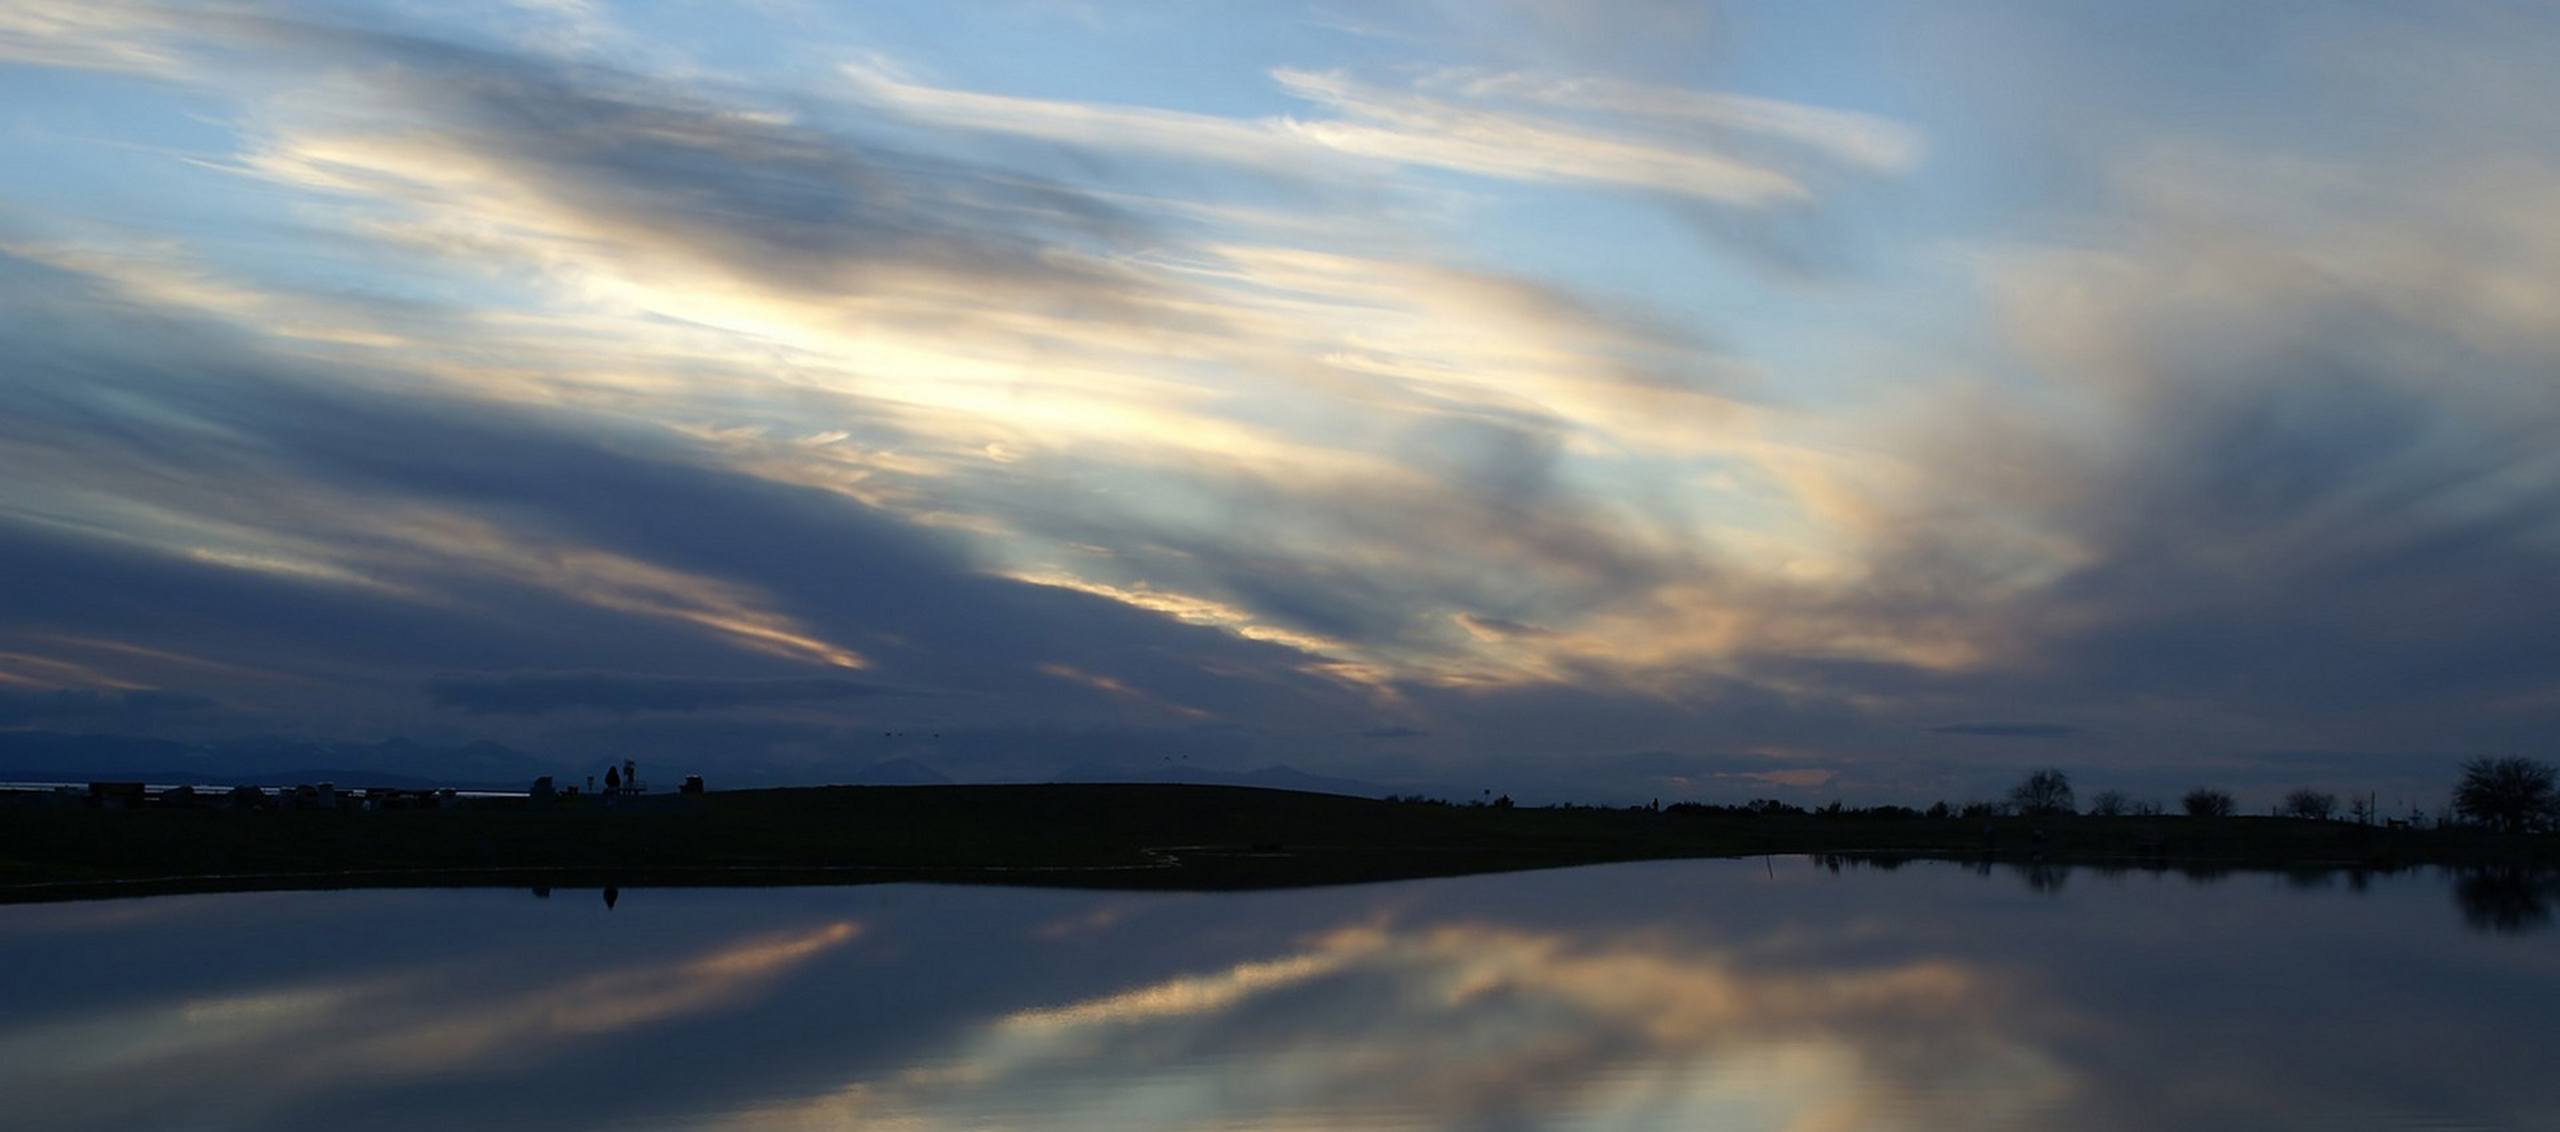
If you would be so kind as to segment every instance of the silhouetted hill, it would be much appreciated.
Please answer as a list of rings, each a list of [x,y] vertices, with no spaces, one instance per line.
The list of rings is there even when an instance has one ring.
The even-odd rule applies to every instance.
[[[2551,863],[2560,844],[2540,834],[2500,834],[2472,827],[2413,830],[2278,817],[1930,818],[1910,812],[1756,812],[1746,807],[1676,811],[1395,802],[1263,788],[1172,784],[1023,784],[766,789],[632,799],[489,797],[438,808],[241,811],[224,805],[148,805],[137,809],[65,805],[41,794],[0,798],[0,902],[162,891],[371,885],[792,884],[928,881],[1160,888],[1227,888],[1350,882],[1653,858],[1811,852],[1887,866],[1917,856],[2005,862],[2038,875],[2061,862],[2212,873],[2243,865],[2393,869],[2424,863],[2527,867]],[[2521,898],[2488,891],[2476,902]]]
[[[885,786],[948,785],[952,780],[931,768],[911,759],[899,757],[872,764],[854,773],[847,781],[848,785]]]
[[[35,731],[0,731],[0,779],[26,781],[138,780],[170,784],[244,784],[269,785],[329,781],[347,786],[372,785],[399,787],[453,786],[522,789],[537,775],[556,773],[554,767],[502,745],[484,741],[441,747],[400,738],[371,743],[329,742],[279,738],[238,740],[206,745],[116,735],[80,735]]]

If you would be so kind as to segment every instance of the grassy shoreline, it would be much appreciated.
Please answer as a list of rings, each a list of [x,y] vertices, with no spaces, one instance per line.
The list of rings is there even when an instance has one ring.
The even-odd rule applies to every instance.
[[[1011,786],[823,787],[650,797],[608,807],[587,799],[542,810],[523,799],[474,799],[441,811],[273,812],[212,808],[112,811],[24,800],[0,803],[0,903],[164,893],[358,887],[855,884],[915,881],[1145,889],[1246,889],[1363,882],[1651,859],[1799,854],[1974,859],[2180,868],[2397,867],[2417,865],[2560,864],[2560,837],[2496,835],[2472,828],[2411,830],[2273,817],[1943,818],[1807,814],[1674,813],[1624,809],[1451,806],[1237,787],[1063,784]]]

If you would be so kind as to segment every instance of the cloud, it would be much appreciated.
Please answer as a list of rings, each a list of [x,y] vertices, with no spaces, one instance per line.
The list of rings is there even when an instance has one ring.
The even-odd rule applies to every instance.
[[[924,85],[869,66],[847,66],[843,73],[855,98],[934,125],[1030,137],[1047,141],[1302,173],[1307,163],[1344,160],[1433,168],[1516,182],[1586,184],[1635,189],[1747,208],[1807,198],[1811,189],[1775,164],[1734,156],[1717,139],[1665,128],[1663,123],[1702,123],[1791,147],[1808,147],[1875,172],[1899,172],[1915,161],[1920,145],[1909,130],[1869,116],[1738,96],[1695,93],[1594,79],[1547,79],[1522,74],[1478,75],[1443,73],[1438,88],[1466,97],[1464,102],[1363,82],[1340,72],[1279,68],[1271,77],[1288,94],[1333,111],[1336,117],[1245,119],[1133,106],[1027,98]],[[1490,98],[1582,113],[1578,121],[1490,107]]]
[[[154,43],[162,22],[150,9],[113,0],[61,2],[54,0],[27,0],[0,10],[0,63],[165,75],[181,68],[180,56]]]
[[[2546,741],[2559,711],[2551,140],[2505,112],[2469,115],[2424,70],[2313,34],[2281,81],[2325,97],[2262,106],[2269,137],[2215,114],[2216,81],[2090,117],[2091,91],[2165,57],[2115,53],[2039,18],[2057,48],[1951,68],[1892,120],[1766,93],[1753,68],[1640,67],[1646,46],[1745,53],[1754,24],[1641,6],[1532,5],[1409,22],[1409,67],[1378,56],[1261,59],[1216,111],[1033,97],[866,68],[807,92],[777,70],[694,67],[666,43],[518,35],[425,12],[324,23],[224,10],[21,5],[0,50],[203,111],[196,148],[166,170],[188,208],[84,220],[49,211],[65,194],[13,191],[0,225],[0,672],[52,689],[164,688],[216,702],[202,726],[486,728],[606,744],[612,721],[569,708],[707,717],[681,734],[743,736],[772,766],[822,766],[828,730],[880,713],[907,724],[982,705],[988,773],[1031,775],[1035,742],[1233,743],[1217,749],[1306,765],[1347,731],[1411,729],[1315,770],[1651,792],[1663,775],[1821,775],[1824,790],[1959,793],[2029,755],[2157,760],[2159,751],[2498,749]],[[1831,277],[1852,259],[1889,270],[1806,297],[1689,245],[1580,244],[1576,217],[1644,225],[1616,207],[1632,195],[1790,272]],[[2076,62],[2110,73],[1984,114],[1971,85],[2049,75]],[[1542,775],[1614,751],[1725,752],[1733,765]],[[2430,31],[2430,60],[2497,54],[2473,24]],[[1973,742],[2031,704],[2050,746]],[[2466,68],[2463,90],[2538,90],[2531,67]],[[788,694],[861,685],[949,689],[951,698]],[[801,72],[836,80],[832,47],[813,46]],[[672,684],[574,685],[640,671]]]
[[[341,369],[326,379],[203,324],[122,322],[96,281],[12,260],[24,288],[13,308],[54,328],[43,336],[16,325],[31,382],[13,388],[9,440],[21,453],[87,452],[78,490],[136,501],[113,523],[68,524],[22,508],[0,523],[0,542],[31,574],[0,596],[0,612],[14,625],[70,624],[141,647],[168,645],[291,673],[499,672],[609,672],[639,656],[699,675],[696,683],[488,682],[448,686],[448,699],[492,712],[564,700],[671,706],[793,698],[823,704],[851,683],[809,672],[842,667],[843,639],[864,641],[864,661],[894,684],[1001,693],[1002,717],[1122,716],[1125,694],[1080,695],[1037,669],[1057,664],[1193,710],[1257,716],[1271,697],[1324,704],[1343,694],[1330,680],[1296,674],[1308,656],[1083,594],[987,576],[966,565],[941,536],[827,491],[723,470],[676,436],[599,441],[557,414],[477,412],[470,403],[378,387]],[[216,537],[263,548],[256,557],[193,552]],[[173,487],[176,469],[194,471],[200,490]]]
[[[0,686],[0,726],[57,725],[69,723],[108,728],[145,726],[160,716],[199,714],[216,706],[215,701],[199,695],[150,689],[119,690],[61,689],[40,692]]]
[[[886,689],[874,684],[834,679],[712,679],[596,673],[542,673],[530,674],[450,676],[431,679],[425,687],[435,705],[475,714],[542,714],[573,708],[594,708],[621,714],[637,712],[692,712],[771,704],[850,699],[882,694]]]
[[[1529,280],[1410,263],[1260,246],[1202,246],[1233,278],[1157,270],[1129,255],[1150,234],[1095,197],[950,160],[926,159],[709,100],[668,99],[629,75],[541,66],[489,51],[291,28],[267,33],[290,44],[310,38],[379,62],[348,104],[406,128],[358,133],[318,117],[287,121],[247,164],[278,184],[396,210],[399,240],[482,263],[515,260],[667,318],[710,319],[827,373],[788,414],[760,406],[779,392],[709,399],[703,410],[770,420],[852,417],[871,445],[858,455],[841,428],[824,445],[762,442],[758,423],[707,433],[771,477],[820,484],[930,520],[986,531],[1178,550],[1172,579],[1045,570],[1016,573],[1112,597],[1169,593],[1194,608],[1253,608],[1264,616],[1213,618],[1239,632],[1314,649],[1340,673],[1420,665],[1505,673],[1517,665],[1430,660],[1448,641],[1399,642],[1395,665],[1362,641],[1415,603],[1473,605],[1463,592],[1500,567],[1556,573],[1558,595],[1627,588],[1630,577],[1696,569],[1686,556],[1635,546],[1596,494],[1558,489],[1565,444],[1595,431],[1669,461],[1719,450],[1747,419],[1713,356],[1693,334]],[[1378,410],[1374,424],[1328,436],[1250,418],[1306,410],[1250,381],[1203,384],[1190,374],[1202,358],[1249,373],[1304,371],[1311,356],[1325,382],[1352,395],[1344,411]],[[1170,476],[1298,518],[1309,535],[1284,547],[1223,545],[1245,531],[1170,529],[1150,510],[1177,490]],[[676,585],[694,595],[665,615],[712,618],[770,643],[859,665],[861,650],[709,605],[747,602],[672,579],[628,576],[626,601],[656,609]],[[1334,561],[1394,552],[1437,577],[1360,595]],[[1149,480],[1098,515],[1085,495],[1060,508],[1043,490],[1089,473]],[[912,370],[887,378],[836,371],[840,355],[875,356],[884,340]],[[633,413],[666,413],[661,395],[573,380],[563,396],[627,398]],[[1128,352],[1109,374],[1051,365],[1061,345]],[[1472,564],[1434,549],[1463,545],[1494,560]],[[994,473],[979,453],[997,451],[1020,473]],[[600,595],[604,588],[564,577],[564,589]],[[678,272],[666,259],[727,273]]]
[[[1520,621],[1463,612],[1456,615],[1454,620],[1471,635],[1486,641],[1498,641],[1516,638],[1546,636],[1548,631]]]
[[[1151,301],[1141,278],[1112,267],[1101,253],[1142,244],[1149,234],[1135,216],[1091,193],[1021,172],[900,149],[877,139],[845,135],[713,93],[684,94],[637,74],[424,38],[264,21],[242,30],[291,54],[329,52],[367,64],[342,105],[298,114],[248,166],[285,184],[415,206],[500,241],[544,236],[589,241],[630,274],[713,271],[745,284],[819,301],[855,302],[882,291],[971,292],[977,305],[1040,308],[1071,299],[1078,318],[1180,321],[1180,311]],[[417,238],[462,238],[450,231],[418,233]]]
[[[2560,552],[2537,517],[2560,505],[2560,469],[2545,456],[2560,430],[2560,406],[2537,375],[2560,351],[2532,311],[2560,304],[2560,280],[2516,277],[2503,264],[2429,248],[2550,242],[2543,226],[2501,206],[2458,170],[2427,186],[2373,180],[2341,194],[2336,179],[2279,164],[2164,159],[2145,165],[2134,190],[2153,201],[2142,242],[2106,252],[2029,255],[2007,266],[2010,323],[2030,361],[2072,379],[2049,392],[2083,414],[2073,426],[2024,437],[2006,415],[1947,430],[1948,449],[2019,442],[1996,478],[1960,457],[1949,490],[1981,490],[1976,506],[2044,529],[2069,564],[2017,614],[2053,626],[2033,662],[2061,679],[2310,715],[2468,711],[2560,682],[2560,651],[2548,646],[2560,606],[2532,585]],[[2293,190],[2294,233],[2237,234],[2224,226],[2264,204],[2224,188],[2238,178]]]
[[[1933,732],[1941,734],[1999,738],[2054,739],[2071,737],[2082,733],[2083,729],[2072,725],[2049,723],[2008,722],[1991,722],[1943,725],[1931,728]]]
[[[1427,87],[1450,89],[1476,99],[1507,99],[1577,111],[1595,111],[1687,123],[1803,145],[1836,160],[1884,173],[1908,172],[1920,159],[1925,146],[1917,131],[1881,117],[1749,96],[1639,83],[1606,76],[1567,77],[1532,73],[1454,69],[1431,74]]]
[[[1343,112],[1344,119],[1291,122],[1291,131],[1343,152],[1531,182],[1591,182],[1641,188],[1744,206],[1805,197],[1810,191],[1796,179],[1778,171],[1700,148],[1683,148],[1470,107],[1372,86],[1336,73],[1281,70],[1273,77],[1290,93]]]

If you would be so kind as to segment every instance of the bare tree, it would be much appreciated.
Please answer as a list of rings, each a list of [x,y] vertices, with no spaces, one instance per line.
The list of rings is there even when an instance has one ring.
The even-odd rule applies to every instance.
[[[2045,768],[2034,772],[2009,792],[2010,803],[2020,814],[2028,816],[2049,816],[2076,813],[2076,800],[2066,774],[2057,769]]]
[[[2093,798],[2088,811],[2092,816],[2113,817],[2122,816],[2129,812],[2131,804],[2128,798],[2123,792],[2110,789],[2098,793]]]
[[[2234,799],[2226,792],[2209,788],[2196,788],[2182,797],[2182,805],[2186,814],[2191,817],[2227,817],[2234,811]]]
[[[2454,795],[2454,809],[2471,819],[2505,832],[2522,832],[2560,821],[2560,790],[2555,790],[2555,768],[2549,764],[2519,756],[2498,759],[2478,758],[2466,763]]]
[[[2307,788],[2291,791],[2285,798],[2282,811],[2285,815],[2316,820],[2328,820],[2336,810],[2337,800],[2335,795]]]

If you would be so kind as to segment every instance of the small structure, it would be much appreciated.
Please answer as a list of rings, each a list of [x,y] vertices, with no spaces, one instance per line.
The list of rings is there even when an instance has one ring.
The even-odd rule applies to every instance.
[[[227,795],[230,807],[240,810],[250,810],[264,808],[268,800],[266,792],[257,786],[244,784],[232,788]]]
[[[698,796],[705,792],[704,779],[699,775],[687,775],[683,781],[680,790],[681,794]]]

